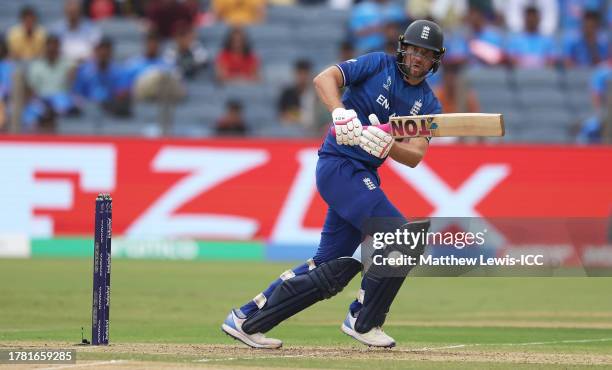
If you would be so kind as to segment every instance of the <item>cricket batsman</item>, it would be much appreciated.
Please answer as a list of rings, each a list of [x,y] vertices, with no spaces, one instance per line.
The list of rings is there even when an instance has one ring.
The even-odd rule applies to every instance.
[[[331,112],[333,127],[320,148],[316,171],[316,182],[318,190],[328,207],[318,249],[313,257],[297,267],[286,271],[266,289],[241,307],[230,312],[222,325],[222,331],[253,348],[278,348],[282,346],[281,340],[265,337],[265,333],[286,319],[317,302],[339,293],[362,268],[361,262],[351,257],[365,237],[374,233],[367,221],[374,219],[396,220],[391,229],[400,230],[422,230],[429,227],[429,221],[408,221],[388,199],[381,189],[377,169],[389,155],[393,160],[413,168],[423,159],[429,144],[429,138],[394,139],[391,135],[378,127],[382,118],[386,123],[390,116],[441,114],[441,105],[424,79],[437,71],[444,52],[442,30],[435,22],[419,19],[410,24],[399,38],[396,56],[375,52],[331,66],[315,77],[314,83],[318,96]],[[358,297],[350,305],[347,316],[341,326],[342,331],[365,345],[377,347],[393,347],[396,341],[382,330],[389,308],[410,269],[406,269],[398,276],[387,276],[384,271],[373,266],[364,272]],[[423,245],[413,250],[423,253]],[[342,96],[340,90],[343,86],[347,88]],[[392,249],[394,245],[385,245],[385,249]]]

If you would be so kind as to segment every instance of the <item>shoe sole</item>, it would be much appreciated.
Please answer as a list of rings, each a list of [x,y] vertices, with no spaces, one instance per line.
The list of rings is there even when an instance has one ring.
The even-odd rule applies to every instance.
[[[342,332],[363,344],[368,346],[369,347],[387,348],[391,348],[395,347],[396,343],[394,342],[388,345],[382,345],[370,343],[363,340],[362,339],[354,330],[348,327],[342,323],[341,328]]]
[[[228,325],[224,323],[221,327],[222,331],[229,336],[234,339],[239,341],[252,348],[261,349],[277,349],[282,347],[282,342],[279,346],[269,345],[264,345],[256,343],[251,340],[246,336]]]

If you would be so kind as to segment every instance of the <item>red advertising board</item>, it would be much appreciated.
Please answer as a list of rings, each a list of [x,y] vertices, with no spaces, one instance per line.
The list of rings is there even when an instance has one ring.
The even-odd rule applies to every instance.
[[[110,192],[114,200],[114,230],[117,235],[174,238],[191,237],[229,239],[257,239],[301,242],[317,238],[325,213],[325,205],[316,192],[314,174],[319,141],[251,140],[159,140],[115,138],[88,138],[5,136],[0,138],[0,192],[4,211],[0,216],[0,233],[21,233],[42,237],[57,235],[89,235],[93,227],[93,207],[97,192]],[[380,171],[383,190],[406,216],[569,217],[609,217],[612,209],[612,147],[538,146],[496,144],[492,145],[431,145],[423,163],[413,170],[388,160]]]

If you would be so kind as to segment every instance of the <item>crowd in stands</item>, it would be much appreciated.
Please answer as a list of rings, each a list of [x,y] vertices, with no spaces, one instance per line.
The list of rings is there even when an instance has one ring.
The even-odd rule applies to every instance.
[[[13,26],[4,30],[0,45],[0,132],[7,129],[9,117],[18,114],[22,132],[53,132],[57,120],[65,116],[77,115],[86,104],[97,104],[106,114],[118,117],[130,117],[133,105],[141,101],[159,101],[165,104],[176,104],[190,94],[186,83],[201,75],[209,76],[201,82],[221,85],[231,83],[256,84],[262,82],[262,60],[250,41],[248,26],[266,23],[267,9],[272,6],[327,6],[331,9],[342,9],[348,13],[348,23],[337,25],[337,30],[345,35],[344,41],[337,46],[339,61],[364,53],[381,50],[394,55],[398,36],[412,19],[429,18],[439,23],[445,31],[447,52],[441,72],[430,78],[445,112],[480,111],[477,95],[464,84],[462,73],[464,68],[497,66],[526,69],[547,67],[568,70],[579,68],[592,70],[590,90],[593,114],[582,126],[577,136],[580,141],[597,142],[602,140],[612,74],[611,40],[612,6],[608,0],[280,0],[215,0],[208,1],[191,0],[58,0],[58,6],[64,6],[64,18],[42,23],[35,7],[24,5]],[[294,82],[278,91],[277,110],[279,124],[298,125],[314,133],[320,133],[328,118],[322,113],[311,83],[316,56],[310,60],[300,59],[294,63]],[[115,17],[137,19],[141,26],[143,37],[142,53],[120,61],[113,55],[117,41],[102,34],[96,22]],[[243,113],[243,102],[231,99],[226,105],[226,113],[215,123],[219,135],[248,135],[249,131]],[[215,23],[230,25],[221,49],[214,54],[199,40],[197,31]],[[25,98],[23,106],[18,112],[9,102],[13,89],[22,91]],[[23,70],[23,89],[15,81],[15,70]]]
[[[443,61],[444,65],[442,76],[435,76],[429,82],[439,86],[436,91],[445,112],[478,111],[479,106],[475,93],[456,83],[459,70],[467,66],[503,66],[508,68],[527,69],[556,68],[570,72],[574,68],[587,68],[593,70],[590,91],[592,98],[593,115],[586,120],[578,135],[579,140],[585,142],[601,142],[603,134],[607,94],[612,78],[611,37],[612,15],[612,3],[604,0],[458,0],[406,0],[404,18],[398,17],[401,13],[398,8],[401,4],[388,0],[363,1],[353,7],[349,27],[358,53],[379,50],[394,51],[394,35],[413,18],[429,18],[439,22],[445,31],[447,53]],[[395,30],[389,26],[398,25]]]

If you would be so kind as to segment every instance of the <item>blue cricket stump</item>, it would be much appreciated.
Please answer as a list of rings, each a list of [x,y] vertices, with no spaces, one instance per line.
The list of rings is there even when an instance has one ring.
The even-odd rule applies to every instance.
[[[109,341],[109,334],[110,292],[111,254],[112,220],[112,199],[109,194],[100,193],[96,198],[95,211],[95,221],[93,271],[93,288],[92,311],[92,345],[107,345]]]

